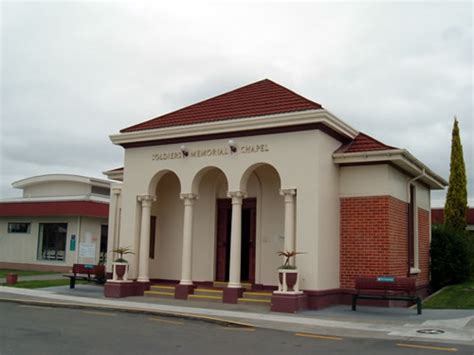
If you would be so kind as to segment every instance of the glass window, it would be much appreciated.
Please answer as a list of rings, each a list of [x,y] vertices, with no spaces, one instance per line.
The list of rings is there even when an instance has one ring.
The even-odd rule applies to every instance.
[[[108,231],[108,225],[101,225],[101,229],[100,246],[100,257],[99,262],[101,263],[105,263],[107,259],[107,251]]]
[[[67,223],[41,223],[39,230],[38,259],[41,260],[48,260],[65,261],[67,233]]]
[[[18,222],[9,222],[8,225],[8,233],[29,233],[30,231],[30,223]]]

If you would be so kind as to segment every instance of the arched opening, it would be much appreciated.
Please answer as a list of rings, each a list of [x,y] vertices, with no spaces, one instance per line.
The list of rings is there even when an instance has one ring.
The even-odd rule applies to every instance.
[[[218,210],[219,201],[227,198],[228,184],[227,178],[224,172],[220,169],[213,166],[202,168],[195,176],[192,183],[192,191],[199,196],[195,202],[193,230],[193,260],[192,267],[194,281],[203,281],[216,280],[215,276],[217,268],[216,258],[218,254],[218,248],[224,246],[217,243],[219,213]]]
[[[247,191],[247,201],[255,201],[255,209],[246,209],[244,203],[242,211],[242,264],[244,268],[248,257],[249,261],[250,274],[253,266],[255,274],[255,282],[266,285],[277,285],[277,269],[281,263],[281,259],[276,253],[284,248],[284,201],[279,192],[281,185],[280,175],[272,165],[265,163],[257,163],[246,169],[242,176],[240,184],[242,191]],[[256,234],[252,241],[252,233]],[[242,278],[246,275],[242,272]]]
[[[152,203],[151,213],[150,236],[150,253],[149,257],[150,267],[150,279],[180,280],[182,249],[183,217],[183,204],[180,198],[181,186],[178,176],[172,171],[166,170],[158,173],[154,176],[150,184],[150,195],[156,196],[156,201]]]

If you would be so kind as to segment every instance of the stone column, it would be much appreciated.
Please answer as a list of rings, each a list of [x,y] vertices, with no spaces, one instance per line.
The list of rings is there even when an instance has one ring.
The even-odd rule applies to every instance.
[[[284,231],[284,251],[296,251],[295,248],[295,203],[296,189],[280,189],[280,195],[284,196],[285,208]],[[295,258],[293,257],[290,262],[293,266],[295,263]]]
[[[113,252],[119,245],[118,237],[119,221],[118,215],[119,203],[119,196],[122,190],[117,188],[112,187],[111,192],[111,202],[109,206],[109,219],[108,230],[107,247],[106,266],[107,272],[112,272],[112,262],[115,256]]]
[[[193,293],[194,287],[192,280],[192,251],[193,213],[193,209],[194,203],[197,198],[195,194],[188,193],[190,194],[181,194],[180,197],[184,203],[183,239],[182,246],[182,255],[181,278],[180,283],[175,288],[175,299],[187,299],[189,294]]]
[[[242,212],[242,205],[244,193],[240,191],[230,192],[229,191],[228,196],[232,198],[232,208],[231,231],[231,239],[230,262],[229,279],[228,288],[241,288],[240,271],[241,273],[241,234]]]
[[[149,257],[150,235],[150,222],[151,210],[152,202],[155,201],[155,196],[144,195],[142,196],[138,196],[138,201],[140,201],[142,206],[141,221],[140,237],[139,258],[139,264],[138,277],[137,281],[142,282],[149,282]]]

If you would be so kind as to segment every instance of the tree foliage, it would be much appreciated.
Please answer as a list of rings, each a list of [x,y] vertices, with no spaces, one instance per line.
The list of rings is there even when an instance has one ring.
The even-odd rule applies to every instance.
[[[436,289],[452,284],[460,283],[465,281],[469,278],[472,265],[472,260],[470,260],[470,255],[472,251],[472,238],[464,231],[456,231],[444,225],[434,225],[432,229],[432,237],[430,253],[431,259],[431,280],[432,286]]]
[[[457,119],[455,117],[452,133],[450,171],[448,191],[445,206],[445,226],[451,229],[460,231],[464,231],[466,227],[467,195],[467,182],[463,151]]]

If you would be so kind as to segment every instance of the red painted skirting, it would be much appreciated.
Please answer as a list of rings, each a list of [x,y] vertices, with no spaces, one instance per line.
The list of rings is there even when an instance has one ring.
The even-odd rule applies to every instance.
[[[102,203],[90,201],[55,201],[53,202],[8,202],[0,203],[0,216],[5,217],[30,216],[82,216],[91,217],[108,218],[109,206],[107,203]]]

